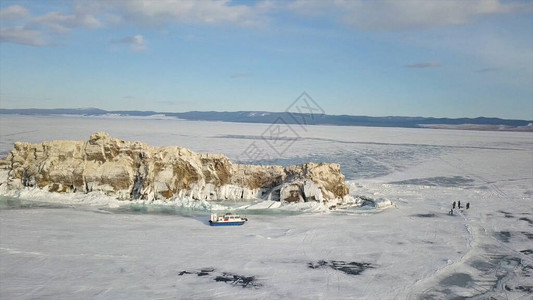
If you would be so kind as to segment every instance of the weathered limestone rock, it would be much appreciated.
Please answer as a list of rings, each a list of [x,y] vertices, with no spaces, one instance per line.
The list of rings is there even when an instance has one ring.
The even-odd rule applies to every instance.
[[[152,147],[142,142],[128,142],[113,138],[105,133],[94,133],[87,142],[75,141],[55,141],[32,144],[19,142],[15,143],[14,148],[6,159],[0,159],[0,168],[9,170],[8,186],[12,189],[28,187],[35,187],[53,192],[81,192],[88,193],[96,190],[121,199],[169,199],[175,197],[190,197],[194,199],[212,200],[237,199],[266,199],[287,202],[297,202],[316,201],[333,206],[343,202],[348,190],[338,164],[312,163],[286,167],[232,164],[226,156],[219,154],[198,154],[187,149],[173,146],[167,147]]]

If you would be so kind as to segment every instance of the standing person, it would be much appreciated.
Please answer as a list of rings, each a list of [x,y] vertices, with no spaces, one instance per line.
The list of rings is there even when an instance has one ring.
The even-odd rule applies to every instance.
[[[456,202],[454,201],[452,205],[452,209],[455,209],[456,206]]]
[[[458,206],[459,210],[461,207],[461,203],[462,202],[458,201]]]
[[[470,205],[469,201],[466,205],[466,209],[469,209]]]

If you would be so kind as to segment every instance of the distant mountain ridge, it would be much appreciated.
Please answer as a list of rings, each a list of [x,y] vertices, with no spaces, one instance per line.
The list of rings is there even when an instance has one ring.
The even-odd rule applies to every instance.
[[[359,126],[382,127],[427,128],[461,129],[476,130],[521,131],[533,131],[533,120],[518,120],[482,117],[472,118],[445,118],[423,117],[407,117],[397,116],[379,117],[344,115],[307,114],[283,112],[249,111],[223,112],[211,111],[171,112],[141,111],[109,111],[96,108],[69,109],[65,108],[55,109],[31,109],[0,109],[0,114],[39,115],[69,115],[100,116],[111,115],[147,117],[156,115],[161,116],[174,117],[187,120],[235,122],[246,123],[266,123],[283,122],[287,124],[316,125]]]

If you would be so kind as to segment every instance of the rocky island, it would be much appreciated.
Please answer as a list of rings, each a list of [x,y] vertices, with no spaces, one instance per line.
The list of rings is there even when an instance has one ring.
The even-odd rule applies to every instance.
[[[233,164],[226,156],[219,154],[199,154],[188,149],[175,146],[153,147],[141,142],[131,142],[113,138],[105,133],[95,133],[86,141],[52,141],[35,144],[17,142],[7,158],[0,159],[0,168],[8,175],[1,184],[10,189],[36,188],[56,193],[84,193],[99,192],[124,200],[140,199],[149,200],[161,200],[188,197],[192,199],[212,201],[221,200],[247,200],[260,199],[287,202],[320,202],[330,208],[354,200],[349,195],[349,190],[339,164],[323,163],[307,163],[288,167],[255,165]]]

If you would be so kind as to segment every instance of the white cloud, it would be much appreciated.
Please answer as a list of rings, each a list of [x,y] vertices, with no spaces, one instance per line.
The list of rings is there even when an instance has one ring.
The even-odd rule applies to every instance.
[[[146,50],[146,42],[142,35],[136,35],[134,36],[129,36],[121,39],[113,40],[112,39],[112,43],[119,44],[125,44],[129,45],[131,50],[134,51],[142,51]]]
[[[71,14],[64,14],[56,11],[47,13],[40,16],[31,16],[27,9],[18,5],[13,5],[0,11],[0,19],[5,20],[2,25],[0,38],[4,42],[33,46],[45,46],[54,39],[54,35],[67,33],[76,28],[97,28],[103,25],[94,15],[81,12],[75,12]]]
[[[25,17],[29,15],[28,11],[25,8],[18,5],[13,5],[1,10],[0,11],[0,19],[3,20],[12,19],[16,19]]]
[[[493,14],[501,14],[513,12],[524,6],[516,3],[503,3],[498,0],[470,0],[466,1],[456,0],[386,0],[376,1],[354,0],[297,0],[288,5],[289,9],[309,15],[331,14],[344,23],[357,29],[368,30],[395,30],[433,27],[464,24],[478,17]]]
[[[32,23],[38,25],[46,27],[56,33],[64,33],[69,32],[76,27],[95,28],[101,27],[102,25],[99,20],[92,15],[86,14],[73,14],[67,15],[57,12],[51,12],[41,16],[32,18]]]
[[[277,0],[265,0],[254,2],[241,1],[244,4],[237,4],[235,0],[120,0],[115,1],[103,0],[79,0],[75,1],[74,10],[77,13],[100,15],[102,20],[111,20],[115,23],[119,22],[128,23],[140,26],[161,26],[174,23],[183,23],[216,25],[223,24],[246,27],[263,26],[267,20],[266,13],[282,7]]]
[[[23,6],[13,5],[0,11],[0,18],[18,23],[8,24],[12,29],[4,28],[9,35],[34,36],[34,42],[44,43],[45,40],[53,41],[58,34],[66,34],[78,28],[95,28],[116,26],[121,23],[137,26],[163,26],[182,23],[210,25],[228,25],[246,27],[263,27],[275,17],[277,13],[296,12],[318,18],[334,19],[358,30],[396,30],[416,28],[426,28],[467,23],[480,16],[513,12],[527,4],[508,3],[503,0],[382,0],[375,1],[359,0],[296,0],[292,1],[266,0],[255,2],[238,2],[227,0],[121,0],[113,1],[103,0],[83,1],[63,2],[69,6],[70,11],[51,11],[42,15],[32,16]],[[143,40],[142,45],[139,49],[146,49]],[[19,39],[9,38],[14,42]],[[26,43],[32,39],[25,38]],[[41,39],[36,38],[40,35]]]
[[[239,26],[259,26],[265,21],[259,13],[268,10],[266,5],[262,2],[258,3],[257,6],[239,5],[234,5],[228,0],[205,0],[201,1],[191,0],[171,0],[161,1],[139,0],[131,0],[129,1],[113,2],[115,5],[115,10],[122,16],[124,20],[141,25],[161,25],[167,23],[174,23],[179,22],[186,23],[209,24],[227,24]]]
[[[36,30],[29,29],[22,27],[11,27],[9,28],[0,28],[0,41],[31,46],[42,46],[46,45],[46,39],[43,34]]]
[[[129,23],[138,26],[161,26],[173,23],[185,23],[214,25],[223,24],[238,26],[260,26],[265,23],[264,13],[274,8],[271,1],[258,2],[254,6],[244,5],[236,5],[229,0],[163,0],[157,1],[141,0],[113,1],[96,0],[92,1],[74,1],[70,13],[55,11],[36,16],[31,16],[27,9],[18,5],[8,7],[0,11],[0,19],[9,19],[12,23],[10,28],[2,28],[2,41],[25,45],[40,46],[47,44],[47,41],[53,41],[56,35],[69,33],[78,28],[86,28],[93,29],[103,27],[109,24]],[[133,51],[142,51],[146,49],[146,43],[142,35],[137,35],[120,40],[120,43],[129,44]]]

